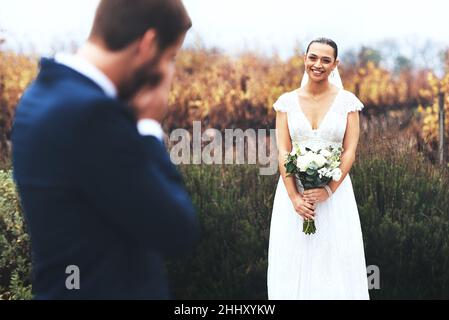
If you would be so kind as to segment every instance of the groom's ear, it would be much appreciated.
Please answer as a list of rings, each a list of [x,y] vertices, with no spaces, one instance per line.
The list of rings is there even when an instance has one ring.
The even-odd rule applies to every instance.
[[[157,54],[158,50],[158,46],[157,33],[155,29],[148,29],[138,41],[139,41],[138,48],[138,57],[144,61],[147,61],[153,58]]]

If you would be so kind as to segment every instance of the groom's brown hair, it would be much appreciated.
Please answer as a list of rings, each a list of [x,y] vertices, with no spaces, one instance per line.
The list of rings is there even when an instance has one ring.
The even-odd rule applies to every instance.
[[[100,39],[106,45],[109,50],[116,51],[123,49],[142,36],[149,29],[155,29],[157,34],[159,47],[162,50],[175,43],[192,25],[191,20],[181,0],[101,0],[96,12],[92,30],[89,39]]]

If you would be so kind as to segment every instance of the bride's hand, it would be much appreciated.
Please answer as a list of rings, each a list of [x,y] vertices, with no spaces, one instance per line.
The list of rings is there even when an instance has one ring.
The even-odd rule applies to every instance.
[[[329,195],[325,188],[317,188],[313,189],[305,190],[303,194],[303,197],[305,201],[315,204],[327,200],[329,197]]]
[[[314,205],[306,201],[305,201],[303,197],[299,195],[296,195],[292,200],[293,205],[296,212],[305,219],[309,219],[314,220],[314,214],[315,216],[314,208],[315,210]]]

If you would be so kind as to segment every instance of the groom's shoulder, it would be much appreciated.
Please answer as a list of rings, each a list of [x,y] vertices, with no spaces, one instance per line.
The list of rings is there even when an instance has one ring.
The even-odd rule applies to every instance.
[[[28,89],[23,96],[36,100],[40,100],[44,105],[55,107],[59,110],[66,112],[73,108],[73,111],[87,111],[96,106],[100,107],[106,105],[121,105],[120,101],[114,98],[107,96],[102,89],[90,79],[76,71],[64,65],[57,63],[52,59],[42,58],[41,60],[39,73],[36,79]]]
[[[58,81],[46,83],[38,78],[36,82],[31,85],[25,93],[20,104],[16,117],[34,117],[34,122],[39,122],[48,127],[56,127],[75,128],[88,126],[91,124],[96,126],[101,125],[107,120],[112,121],[116,120],[123,123],[123,119],[129,120],[132,116],[130,109],[126,104],[115,98],[107,96],[103,91],[83,79],[79,79],[68,77],[60,77]],[[35,105],[39,105],[38,109]]]
[[[68,74],[60,77],[46,89],[45,85],[40,87],[37,91],[41,94],[38,95],[48,101],[46,105],[50,107],[52,113],[68,117],[82,118],[107,113],[118,114],[126,109],[126,105],[118,99],[105,94],[103,90],[89,80],[84,78],[76,74],[72,75]]]

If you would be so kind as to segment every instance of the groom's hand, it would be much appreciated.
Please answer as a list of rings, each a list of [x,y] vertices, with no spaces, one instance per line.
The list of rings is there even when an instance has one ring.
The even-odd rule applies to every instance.
[[[137,118],[137,120],[146,119],[153,119],[161,122],[167,111],[169,94],[175,71],[174,66],[169,68],[167,73],[163,77],[162,81],[156,87],[148,85],[142,87],[131,100],[130,103],[133,108]]]

